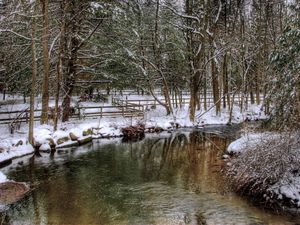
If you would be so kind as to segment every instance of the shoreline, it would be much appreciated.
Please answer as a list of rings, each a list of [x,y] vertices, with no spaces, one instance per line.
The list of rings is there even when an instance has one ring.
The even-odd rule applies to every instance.
[[[266,132],[261,133],[257,132],[255,133],[248,133],[243,135],[238,139],[234,141],[227,147],[225,159],[227,163],[225,169],[225,174],[228,178],[229,182],[236,193],[242,194],[243,197],[249,198],[260,205],[275,211],[279,209],[284,212],[300,214],[300,181],[299,158],[300,151],[298,143],[298,136],[288,133]],[[286,150],[284,146],[291,145],[291,143],[295,145],[290,150]],[[296,139],[296,144],[291,141]]]
[[[55,132],[49,132],[46,136],[44,130],[49,130],[48,125],[43,125],[42,128],[38,128],[39,131],[43,131],[41,136],[35,134],[35,143],[33,146],[29,144],[27,139],[23,137],[21,138],[17,138],[13,141],[14,143],[5,150],[1,149],[8,152],[0,153],[0,168],[3,168],[11,164],[13,160],[27,156],[32,155],[36,152],[41,152],[46,153],[55,152],[62,149],[66,149],[74,147],[82,146],[91,142],[94,140],[105,139],[123,138],[125,136],[121,133],[121,129],[125,127],[121,127],[117,129],[113,130],[109,133],[93,133],[93,127],[82,130],[82,136],[77,128],[75,133],[73,128],[65,131],[63,130],[59,130]],[[145,134],[157,133],[166,132],[173,132],[180,129],[203,129],[212,127],[229,126],[225,124],[206,124],[208,125],[196,126],[183,126],[163,128],[158,126],[154,127],[155,126],[147,127],[145,129]],[[241,123],[237,123],[233,125],[237,125]]]

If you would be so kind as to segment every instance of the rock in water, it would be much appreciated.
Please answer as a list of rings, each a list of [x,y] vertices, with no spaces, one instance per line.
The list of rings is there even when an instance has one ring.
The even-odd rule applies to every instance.
[[[77,140],[80,146],[81,145],[85,144],[91,142],[92,142],[93,139],[91,135],[90,136],[86,136],[82,137]]]
[[[57,141],[57,144],[60,145],[64,144],[64,143],[69,141],[71,139],[68,137],[61,137],[63,138],[59,138]]]
[[[69,135],[72,141],[76,141],[80,138],[72,132],[71,131]]]
[[[11,181],[7,181],[9,182],[0,183],[0,204],[11,204],[15,202],[16,202],[22,198],[29,192],[30,188],[24,183],[15,182]]]

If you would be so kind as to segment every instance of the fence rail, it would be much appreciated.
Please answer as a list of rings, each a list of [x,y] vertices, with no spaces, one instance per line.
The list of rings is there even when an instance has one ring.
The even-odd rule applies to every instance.
[[[69,118],[77,120],[89,118],[103,118],[105,117],[110,118],[114,118],[122,116],[127,118],[140,117],[144,116],[144,112],[136,108],[135,104],[129,104],[126,106],[83,106],[76,108],[75,114],[73,112]],[[11,133],[15,131],[20,129],[22,123],[29,123],[30,112],[28,108],[22,111],[20,110],[15,110],[7,112],[0,112],[0,125],[8,125]],[[34,114],[39,114],[34,116],[34,121],[39,121],[41,117],[40,115],[41,109],[36,109]],[[51,119],[54,115],[49,115]]]
[[[129,99],[128,100],[127,95],[125,99],[121,99],[114,97],[113,96],[113,100],[117,103],[121,103],[123,105],[128,105],[133,104],[137,105],[134,107],[140,107],[155,106],[159,104],[157,100],[153,99]],[[206,97],[202,96],[198,96],[200,104],[203,106],[205,102],[208,108],[209,107],[215,104],[214,99],[212,94],[208,94]],[[187,105],[191,102],[189,97],[183,97],[181,98],[171,98],[171,104],[174,106]],[[247,96],[243,96],[239,93],[234,95],[234,103],[242,104],[240,103],[243,101],[249,103],[251,97]],[[165,103],[165,99],[159,98],[159,101]],[[260,97],[260,101],[262,102],[264,98],[262,94]],[[231,94],[230,98],[231,102],[233,97]]]
[[[150,105],[150,107],[159,105],[158,101],[154,99],[129,99],[126,95],[125,99],[122,99],[112,96],[112,106],[81,106],[74,108],[75,112],[71,114],[70,118],[73,119],[98,118],[102,118],[104,117],[111,118],[115,118],[120,116],[127,117],[144,117],[144,114],[148,109]],[[23,123],[28,123],[30,114],[29,109],[23,110],[15,110],[6,112],[0,111],[0,124],[8,124],[11,128],[16,129]],[[189,104],[191,98],[185,97],[179,98],[172,98],[171,102],[173,106],[180,106]],[[208,108],[214,105],[214,101],[213,97],[210,93],[205,99],[203,96],[199,96],[201,107],[203,106],[205,101]],[[243,96],[238,92],[234,97],[234,102],[240,104],[245,101],[249,102],[250,99],[249,96]],[[36,109],[34,119],[36,121],[40,120],[40,115],[41,109]],[[53,118],[53,111],[52,113],[49,111],[50,118]],[[159,99],[161,102],[165,102],[164,99]],[[261,101],[264,96],[260,96]]]

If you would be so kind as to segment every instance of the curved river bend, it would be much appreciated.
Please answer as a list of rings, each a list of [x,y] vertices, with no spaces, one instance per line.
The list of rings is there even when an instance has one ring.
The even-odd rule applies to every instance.
[[[205,130],[184,130],[170,134],[150,135],[140,142],[132,143],[122,143],[119,139],[109,140],[97,140],[86,146],[69,150],[62,150],[52,155],[44,154],[40,157],[33,157],[23,158],[13,165],[3,169],[10,179],[27,182],[33,187],[33,191],[25,198],[17,203],[6,207],[0,215],[1,224],[291,224],[300,223],[300,218],[296,219],[286,216],[275,215],[258,208],[230,191],[226,186],[226,182],[220,173],[222,163],[220,159],[227,146],[234,137],[226,134],[234,134],[234,129],[230,130],[224,127]]]

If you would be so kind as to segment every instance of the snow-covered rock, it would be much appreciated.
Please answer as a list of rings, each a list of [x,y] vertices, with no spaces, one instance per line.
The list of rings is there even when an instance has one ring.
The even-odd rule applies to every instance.
[[[90,136],[85,136],[80,138],[77,140],[80,146],[81,145],[86,144],[86,143],[91,142],[92,142],[93,138],[92,139],[92,135],[88,135]]]
[[[46,143],[50,142],[48,140],[52,138],[51,135],[53,132],[53,128],[51,126],[47,125],[43,125],[36,127],[34,130],[34,138],[35,146],[40,146],[45,143]]]
[[[78,141],[70,141],[72,140],[65,142],[56,146],[57,149],[64,148],[74,147],[79,145]]]
[[[45,143],[41,145],[39,149],[39,150],[43,152],[47,152],[51,151],[51,146],[47,143]]]
[[[0,173],[0,183],[6,182],[7,180],[6,174],[5,176],[1,171]]]

